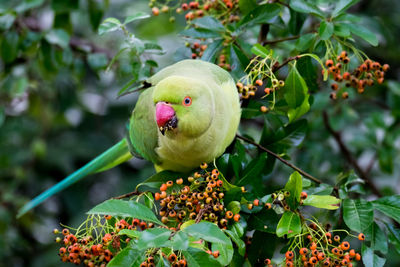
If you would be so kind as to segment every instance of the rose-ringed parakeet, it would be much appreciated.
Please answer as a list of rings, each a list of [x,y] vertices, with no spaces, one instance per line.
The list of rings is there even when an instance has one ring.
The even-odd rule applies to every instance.
[[[148,87],[142,92],[131,115],[127,135],[124,139],[84,166],[32,200],[20,209],[18,216],[21,216],[53,195],[86,176],[95,173],[107,170],[135,156],[144,158],[154,163],[156,171],[168,170],[182,172],[187,172],[197,167],[203,162],[210,162],[222,154],[235,137],[240,118],[240,104],[235,84],[229,73],[216,65],[198,60],[184,60],[163,69],[147,80]]]

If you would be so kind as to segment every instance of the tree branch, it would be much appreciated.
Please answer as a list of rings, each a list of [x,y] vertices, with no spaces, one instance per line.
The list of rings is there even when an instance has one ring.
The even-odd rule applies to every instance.
[[[339,146],[341,152],[349,163],[351,165],[352,165],[355,170],[360,177],[362,179],[370,186],[371,190],[376,196],[381,197],[382,195],[377,187],[373,182],[371,178],[368,175],[360,166],[357,161],[352,155],[350,151],[344,143],[341,137],[341,133],[334,130],[330,124],[327,112],[325,110],[323,113],[323,119],[325,127],[328,131],[332,135]]]
[[[279,39],[268,41],[265,40],[265,41],[261,43],[262,45],[273,44],[286,41],[290,40],[294,40],[299,38],[302,35],[294,35],[296,36],[291,36]]]
[[[111,198],[114,199],[121,199],[126,198],[137,195],[140,195],[140,192],[139,192],[135,190],[135,191],[128,193],[118,196]]]
[[[274,72],[278,70],[289,63],[290,61],[297,60],[301,57],[297,55],[297,56],[287,58],[285,61],[280,64],[278,63],[280,62],[277,62],[274,64],[272,68],[272,72]]]
[[[286,165],[297,171],[305,177],[306,177],[318,184],[320,184],[323,182],[309,174],[298,167],[287,161],[275,153],[270,150],[251,140],[245,137],[241,136],[237,134],[236,136],[237,138],[242,140],[255,146],[261,150],[265,151],[266,152],[274,157],[279,160]]]

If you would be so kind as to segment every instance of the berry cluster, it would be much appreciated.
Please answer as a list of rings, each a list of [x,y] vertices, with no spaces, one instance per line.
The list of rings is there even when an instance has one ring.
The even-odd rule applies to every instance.
[[[103,220],[90,218],[91,219],[84,223],[90,222],[91,226],[87,229],[81,230],[78,228],[74,234],[70,232],[70,230],[66,228],[61,231],[55,229],[53,234],[60,234],[64,236],[63,238],[57,237],[55,241],[64,245],[59,250],[59,255],[62,261],[73,263],[77,265],[82,264],[85,266],[106,266],[109,261],[121,250],[121,241],[125,244],[129,242],[130,238],[122,239],[118,232],[124,229],[137,230],[143,231],[149,228],[153,228],[154,224],[132,218],[118,219],[109,215],[105,215]],[[88,233],[93,229],[92,221],[97,221],[97,223],[94,227],[98,227],[102,231],[95,231],[97,235],[92,235]]]
[[[195,42],[191,45],[187,41],[186,46],[191,48],[192,56],[191,54],[192,59],[195,59],[202,56],[204,52],[207,48],[207,45],[205,44],[201,45],[200,43],[196,42]]]
[[[305,232],[295,237],[292,244],[285,253],[284,266],[290,267],[291,266],[353,266],[353,261],[361,261],[361,255],[353,249],[348,241],[342,241],[340,235],[333,233],[342,232],[347,232],[344,230],[335,230],[329,231],[330,226],[329,224],[324,227],[317,222],[312,222],[305,225]],[[358,236],[359,241],[363,241],[366,237],[361,232]],[[266,259],[263,263],[267,266],[271,266],[271,259]]]
[[[222,54],[218,57],[218,66],[228,71],[231,71],[231,67],[229,63],[227,63],[227,60],[226,55]]]
[[[240,20],[238,13],[239,7],[239,0],[224,0],[222,1],[205,0],[201,1],[181,1],[175,9],[176,13],[181,14],[186,12],[185,19],[188,21],[208,15],[212,15],[219,18],[222,24],[226,24],[236,22]],[[169,5],[173,6],[176,4],[172,1],[167,1],[162,6],[155,0],[150,0],[149,6],[152,8],[152,12],[154,16],[158,16],[160,12],[166,13],[170,11]]]
[[[331,99],[336,99],[339,93],[343,99],[348,98],[348,92],[345,91],[345,88],[352,87],[356,89],[358,93],[362,94],[367,86],[372,86],[376,80],[379,84],[383,83],[384,79],[385,72],[387,72],[389,68],[388,64],[381,65],[379,62],[375,62],[369,59],[366,60],[356,68],[352,71],[348,71],[348,65],[350,62],[347,51],[343,51],[337,56],[336,60],[332,59],[326,60],[325,64],[328,69],[328,73],[333,79],[336,83],[332,83],[331,88],[334,92],[330,94]]]
[[[168,255],[166,255],[166,254],[162,252],[161,255],[170,263],[172,267],[185,267],[187,266],[187,262],[183,255],[179,258],[173,251]],[[140,265],[140,267],[152,267],[156,266],[155,263],[155,255],[157,251],[153,251],[149,254],[146,254],[146,260],[143,261]]]
[[[98,243],[94,240],[92,236],[78,237],[65,228],[61,232],[64,237],[62,241],[63,245],[59,250],[59,255],[63,262],[69,262],[78,265],[82,263],[86,266],[98,266],[105,267],[112,258],[113,254],[109,248],[112,244],[117,245],[118,241],[114,243],[114,234],[107,233],[102,237],[102,241]],[[56,234],[60,233],[56,228],[53,232]],[[55,241],[61,241],[59,237]]]
[[[197,172],[192,176],[188,177],[188,181],[190,185],[183,185],[183,179],[180,178],[175,181],[175,186],[173,181],[169,181],[161,185],[160,192],[155,193],[155,200],[159,201],[160,209],[159,214],[163,223],[168,225],[172,230],[177,230],[186,220],[194,220],[198,221],[203,220],[209,221],[215,223],[221,228],[225,229],[228,224],[229,220],[239,221],[240,215],[226,209],[223,200],[224,195],[223,182],[219,177],[220,173],[216,168],[209,172],[207,170],[207,163],[201,164],[202,172]]]

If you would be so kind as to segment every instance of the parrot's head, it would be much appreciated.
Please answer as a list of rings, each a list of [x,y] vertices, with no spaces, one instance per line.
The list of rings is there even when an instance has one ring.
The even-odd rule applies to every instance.
[[[160,81],[155,87],[153,94],[153,101],[155,105],[155,117],[160,132],[170,138],[173,138],[181,134],[187,137],[196,137],[202,134],[210,127],[214,113],[214,101],[213,96],[209,87],[205,81],[195,79],[182,76],[170,76]]]

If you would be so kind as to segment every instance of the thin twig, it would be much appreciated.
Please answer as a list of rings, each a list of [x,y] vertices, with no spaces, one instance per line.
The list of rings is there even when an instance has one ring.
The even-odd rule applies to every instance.
[[[275,153],[259,144],[245,137],[241,136],[237,134],[236,137],[242,140],[255,146],[261,150],[265,151],[266,152],[282,162],[286,165],[297,171],[305,177],[306,177],[318,184],[320,184],[323,182],[309,174],[298,167],[287,161]]]
[[[196,224],[200,222],[205,212],[210,210],[211,208],[211,206],[210,205],[206,205],[204,208],[200,209],[200,210],[195,220],[195,222]]]
[[[294,35],[296,36],[291,36],[279,39],[268,41],[266,41],[262,42],[262,45],[273,44],[286,41],[290,40],[294,40],[299,38],[302,35]]]
[[[273,72],[277,71],[281,68],[286,65],[290,62],[294,60],[297,60],[301,57],[297,55],[297,56],[290,57],[285,60],[285,61],[280,64],[277,62],[274,66],[273,64],[272,71]]]
[[[288,7],[286,8],[290,8],[289,4],[286,3],[279,0],[275,0],[274,2],[282,5]]]
[[[341,133],[334,130],[330,124],[327,112],[325,110],[323,113],[323,119],[325,127],[328,131],[332,135],[339,146],[341,152],[349,163],[351,165],[352,165],[355,170],[360,177],[362,179],[369,185],[372,191],[376,196],[381,197],[382,195],[377,187],[373,182],[371,178],[368,175],[360,166],[357,161],[352,155],[350,151],[344,143],[341,136]]]
[[[114,199],[121,199],[126,198],[137,195],[140,195],[140,192],[139,192],[135,190],[135,191],[128,193],[115,197],[111,198]]]

